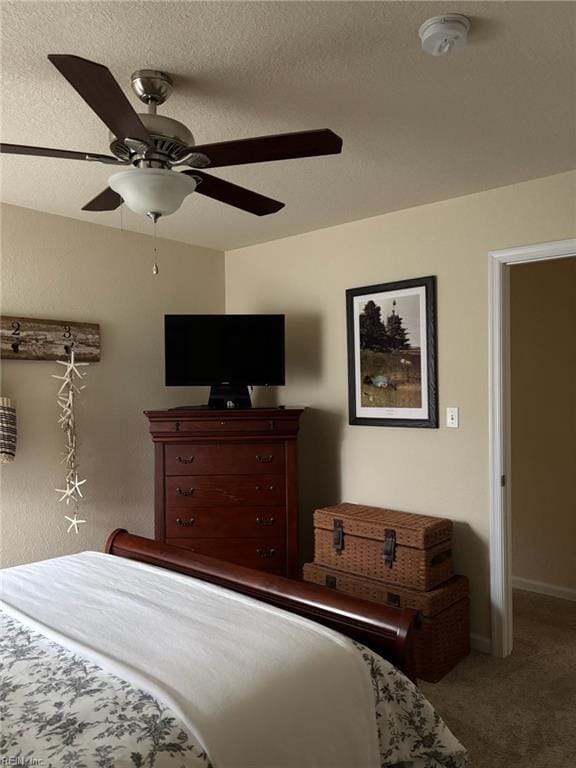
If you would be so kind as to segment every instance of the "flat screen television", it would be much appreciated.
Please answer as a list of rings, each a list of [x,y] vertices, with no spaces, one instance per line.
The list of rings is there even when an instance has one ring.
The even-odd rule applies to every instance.
[[[273,314],[247,315],[228,314],[224,315],[165,315],[165,381],[167,386],[211,386],[209,407],[251,407],[248,387],[253,385],[264,386],[283,385],[285,381],[285,315]]]

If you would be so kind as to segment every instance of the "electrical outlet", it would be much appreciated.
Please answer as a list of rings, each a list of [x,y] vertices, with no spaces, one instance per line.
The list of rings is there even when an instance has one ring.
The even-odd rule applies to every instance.
[[[450,428],[459,428],[459,407],[447,407],[446,412],[446,426]]]

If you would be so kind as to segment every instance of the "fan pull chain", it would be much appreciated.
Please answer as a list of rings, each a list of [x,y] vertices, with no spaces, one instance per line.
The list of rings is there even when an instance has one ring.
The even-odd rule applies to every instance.
[[[123,212],[124,210],[124,206],[123,202],[120,206],[120,227],[121,233],[124,233]]]
[[[157,247],[157,218],[154,218],[153,221],[154,241],[154,245],[153,250],[154,254],[153,275],[158,275],[159,269],[157,263],[157,254],[158,256]]]

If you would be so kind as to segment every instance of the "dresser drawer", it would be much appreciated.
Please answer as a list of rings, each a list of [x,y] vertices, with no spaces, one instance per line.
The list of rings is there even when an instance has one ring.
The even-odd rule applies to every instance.
[[[179,538],[175,539],[167,538],[165,543],[188,549],[198,553],[257,569],[272,570],[285,569],[285,540],[281,538],[245,539],[238,538],[218,539],[211,538],[197,539]]]
[[[187,510],[170,510],[166,515],[166,538],[206,538],[211,537],[218,538],[222,537],[251,538],[284,536],[286,516],[284,507],[210,507],[208,508],[196,508],[191,511]]]
[[[167,476],[198,475],[221,475],[284,474],[285,454],[283,445],[270,443],[238,444],[227,444],[174,444],[165,446],[165,471]]]
[[[192,420],[185,419],[177,420],[156,421],[151,424],[151,434],[164,434],[169,435],[173,433],[200,435],[208,433],[212,436],[236,434],[260,434],[294,432],[294,425],[285,419],[269,418],[245,418],[232,416],[228,418],[224,416],[216,418],[199,418]]]
[[[285,483],[283,475],[268,475],[264,476],[254,475],[241,476],[227,475],[212,475],[210,476],[178,476],[166,477],[165,483],[167,512],[176,509],[189,509],[197,507],[252,505],[257,506],[285,506]]]

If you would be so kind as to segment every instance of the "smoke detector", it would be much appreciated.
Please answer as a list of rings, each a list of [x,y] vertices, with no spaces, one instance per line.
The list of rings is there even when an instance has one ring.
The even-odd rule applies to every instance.
[[[419,29],[419,35],[422,42],[422,47],[425,52],[435,56],[447,55],[455,47],[462,47],[466,44],[471,21],[465,16],[458,14],[445,14],[447,15],[433,17],[424,22]]]

